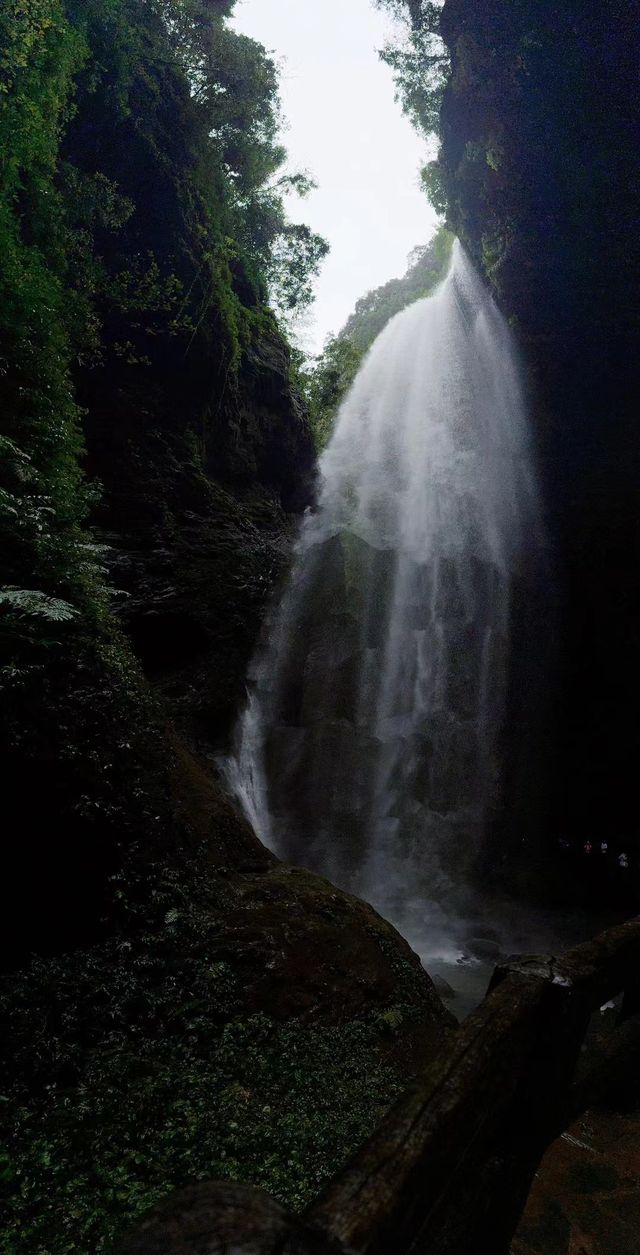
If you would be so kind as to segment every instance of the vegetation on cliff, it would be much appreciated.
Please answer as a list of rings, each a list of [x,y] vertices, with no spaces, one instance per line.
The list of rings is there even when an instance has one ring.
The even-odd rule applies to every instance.
[[[36,0],[5,5],[0,16],[0,179],[2,484],[0,523],[3,558],[1,616],[4,703],[3,740],[10,797],[22,816],[21,866],[11,889],[31,909],[27,944],[59,943],[97,920],[100,891],[121,847],[133,839],[154,841],[169,824],[153,706],[128,645],[112,614],[114,574],[123,532],[155,527],[153,545],[167,550],[186,510],[204,519],[221,506],[217,482],[248,484],[273,499],[272,513],[303,500],[313,456],[304,412],[289,383],[289,357],[270,306],[290,311],[307,303],[325,242],[285,218],[284,187],[309,185],[305,176],[282,174],[276,69],[261,47],[230,28],[231,3],[82,3]],[[65,903],[75,903],[75,878],[84,884],[83,907],[66,918]],[[28,770],[39,781],[27,800],[18,782]],[[110,533],[108,548],[88,525],[97,522]],[[62,832],[47,838],[52,813]]]

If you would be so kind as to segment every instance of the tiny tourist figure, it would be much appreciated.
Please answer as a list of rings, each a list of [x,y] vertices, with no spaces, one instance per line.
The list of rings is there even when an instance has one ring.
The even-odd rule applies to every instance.
[[[606,840],[603,840],[600,844],[600,852],[602,855],[606,855],[608,851],[608,844]]]
[[[584,846],[584,852],[586,855],[590,855],[592,851],[592,844],[588,841],[587,841]]]
[[[623,852],[619,855],[618,859],[618,863],[621,869],[627,870],[629,866],[628,858],[627,854]]]

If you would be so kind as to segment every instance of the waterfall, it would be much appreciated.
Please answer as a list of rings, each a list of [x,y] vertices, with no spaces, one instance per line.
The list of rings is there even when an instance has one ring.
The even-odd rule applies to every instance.
[[[392,319],[371,348],[337,417],[332,438],[320,461],[317,506],[303,521],[287,586],[268,623],[266,642],[252,669],[250,700],[241,721],[228,777],[258,835],[281,857],[320,872],[371,901],[415,940],[410,904],[434,920],[464,884],[501,802],[504,770],[503,749],[514,597],[539,566],[544,541],[520,368],[511,331],[458,244],[447,277],[434,296],[416,302]]]

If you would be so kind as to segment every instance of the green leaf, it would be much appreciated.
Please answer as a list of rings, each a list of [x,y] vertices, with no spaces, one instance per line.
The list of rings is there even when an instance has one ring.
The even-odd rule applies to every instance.
[[[37,590],[29,590],[7,587],[0,590],[0,605],[18,613],[57,622],[69,621],[76,616],[77,612],[71,604],[61,599],[51,597]]]

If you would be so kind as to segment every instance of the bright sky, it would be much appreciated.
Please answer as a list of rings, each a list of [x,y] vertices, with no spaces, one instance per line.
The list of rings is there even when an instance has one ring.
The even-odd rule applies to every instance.
[[[418,170],[427,158],[427,150],[395,102],[392,74],[376,55],[390,31],[389,19],[374,8],[372,0],[238,0],[234,27],[263,44],[282,63],[281,88],[283,111],[289,125],[283,138],[289,152],[289,170],[308,169],[320,186],[307,200],[290,202],[290,217],[306,222],[328,240],[332,248],[317,285],[317,302],[301,338],[308,351],[318,352],[328,334],[340,330],[358,298],[368,290],[404,273],[408,254],[415,245],[428,242],[437,224],[436,215],[418,186]]]

